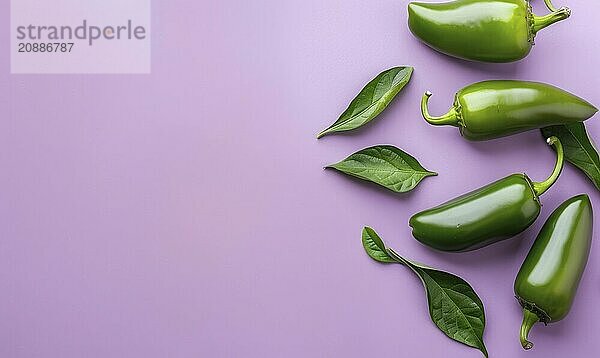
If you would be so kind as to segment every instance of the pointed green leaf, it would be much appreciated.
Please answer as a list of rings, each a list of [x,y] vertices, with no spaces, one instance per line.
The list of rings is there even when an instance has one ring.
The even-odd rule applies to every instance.
[[[486,358],[489,356],[483,340],[485,325],[485,313],[483,303],[469,283],[461,278],[450,273],[434,269],[411,261],[402,257],[392,249],[386,247],[383,241],[372,228],[364,227],[362,235],[363,245],[368,255],[378,261],[386,263],[395,262],[402,264],[408,267],[421,279],[426,291],[429,308],[429,313],[432,320],[440,330],[450,338],[466,345],[480,350]]]
[[[438,175],[437,173],[427,170],[412,156],[396,147],[388,145],[378,145],[361,150],[351,155],[347,158],[338,163],[327,166],[326,168],[332,168],[344,173],[364,180],[373,182],[395,192],[406,192],[415,188],[425,177]]]
[[[360,92],[345,111],[341,115],[337,121],[317,135],[317,138],[336,132],[340,132],[355,129],[371,121],[381,113],[409,81],[413,71],[413,67],[395,67],[381,73],[368,83]]]
[[[484,307],[482,302],[468,282],[459,277],[449,273],[429,268],[409,262],[410,267],[421,278],[426,290],[429,307],[430,317],[440,330],[450,338],[471,347],[478,349],[488,358],[488,354],[483,339],[485,324],[485,316]]]
[[[387,252],[383,241],[373,229],[369,227],[364,227],[362,234],[362,240],[363,246],[368,255],[375,260],[384,263],[392,263],[396,262]]]
[[[600,157],[596,148],[593,142],[587,133],[584,123],[579,122],[574,124],[552,126],[541,129],[542,135],[546,138],[553,136],[557,136],[563,145],[565,159],[583,172],[592,182],[596,188],[600,190]]]

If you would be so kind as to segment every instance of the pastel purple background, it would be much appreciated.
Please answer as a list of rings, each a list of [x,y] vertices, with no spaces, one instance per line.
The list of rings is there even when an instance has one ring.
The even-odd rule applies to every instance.
[[[548,327],[537,326],[531,335],[536,347],[531,352],[522,352],[517,338],[521,314],[512,292],[513,278],[543,221],[560,202],[575,194],[587,191],[600,211],[600,194],[582,174],[568,166],[557,184],[543,197],[544,209],[535,225],[517,238],[472,253],[446,254],[433,252],[412,239],[407,224],[410,214],[514,172],[526,171],[535,180],[548,176],[555,157],[536,131],[482,144],[463,141],[454,128],[432,128],[421,119],[417,103],[426,88],[435,93],[430,103],[433,114],[447,110],[456,89],[475,81],[499,77],[551,82],[599,104],[597,15],[600,8],[594,1],[568,0],[573,17],[542,32],[531,55],[520,63],[504,65],[473,64],[445,57],[416,42],[406,27],[406,1],[186,1],[154,2],[152,75],[10,75],[8,26],[2,26],[0,35],[6,46],[0,61],[0,189],[0,357],[58,357],[479,357],[479,352],[448,340],[429,320],[423,290],[418,279],[403,267],[378,265],[367,257],[360,244],[361,227],[369,224],[403,255],[463,276],[474,286],[485,303],[488,323],[484,337],[492,357],[592,357],[600,350],[599,292],[600,248],[596,242],[573,309],[566,320]],[[386,142],[404,148],[440,176],[426,179],[413,193],[397,195],[320,168],[361,148]],[[417,67],[411,83],[379,120],[352,134],[313,139],[316,133],[334,120],[360,88],[382,69],[405,64]],[[587,123],[591,134],[600,139],[600,128],[595,119]],[[7,25],[8,1],[1,2],[0,11]],[[538,13],[545,13],[541,0],[534,1]]]

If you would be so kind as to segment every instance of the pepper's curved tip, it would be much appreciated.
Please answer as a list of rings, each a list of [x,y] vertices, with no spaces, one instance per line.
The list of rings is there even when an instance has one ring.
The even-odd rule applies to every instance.
[[[428,90],[427,90],[424,95],[428,97],[428,98],[432,96],[433,95],[432,92],[431,92]]]
[[[572,200],[576,201],[578,200],[584,202],[588,205],[591,206],[591,201],[588,195],[584,193],[573,197]]]
[[[409,222],[408,224],[411,229],[414,228],[415,215],[413,215],[413,216],[409,218]]]
[[[409,22],[412,15],[413,16],[418,16],[420,11],[425,10],[424,8],[424,4],[420,2],[410,2],[407,7],[409,16]]]

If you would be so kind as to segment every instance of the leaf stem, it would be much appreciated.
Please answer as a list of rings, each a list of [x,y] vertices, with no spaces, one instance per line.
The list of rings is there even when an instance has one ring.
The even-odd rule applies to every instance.
[[[407,264],[411,262],[405,259],[397,253],[394,249],[386,247],[386,250],[391,257],[399,263],[406,266],[410,266],[411,265]]]

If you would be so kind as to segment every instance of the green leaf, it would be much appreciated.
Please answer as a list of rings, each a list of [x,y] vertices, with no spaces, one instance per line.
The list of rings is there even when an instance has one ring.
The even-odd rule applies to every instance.
[[[378,145],[361,150],[351,155],[347,158],[338,163],[327,166],[326,168],[331,168],[352,176],[365,180],[373,182],[395,192],[406,192],[415,188],[425,177],[438,175],[437,173],[426,170],[415,158],[396,147],[388,145]]]
[[[382,240],[378,235],[372,228],[368,227],[364,227],[362,234],[362,243],[365,250],[370,257],[377,261],[384,263],[394,263],[397,261],[388,255],[386,250],[385,245]]]
[[[459,277],[449,273],[421,266],[405,260],[406,264],[419,276],[425,287],[428,301],[430,317],[440,330],[450,338],[461,343],[480,350],[484,356],[489,357],[483,340],[483,336],[485,325],[485,315],[483,303],[468,282]]]
[[[480,350],[484,356],[488,358],[488,353],[483,340],[485,325],[485,315],[483,303],[469,283],[461,278],[450,273],[434,269],[411,261],[402,257],[391,248],[387,248],[383,241],[372,228],[364,227],[362,235],[363,245],[368,255],[378,261],[386,263],[395,262],[405,265],[413,271],[421,280],[425,288],[428,301],[430,317],[439,329],[450,338],[466,345]]]
[[[409,81],[413,71],[413,67],[394,67],[381,73],[368,83],[350,104],[347,109],[343,112],[337,121],[317,135],[317,138],[336,132],[340,132],[355,129],[371,121],[381,113]]]
[[[564,148],[565,159],[579,169],[592,181],[596,188],[600,190],[600,157],[596,148],[593,142],[587,134],[584,123],[579,122],[574,124],[552,126],[541,129],[542,135],[546,138],[553,136],[558,137]]]

